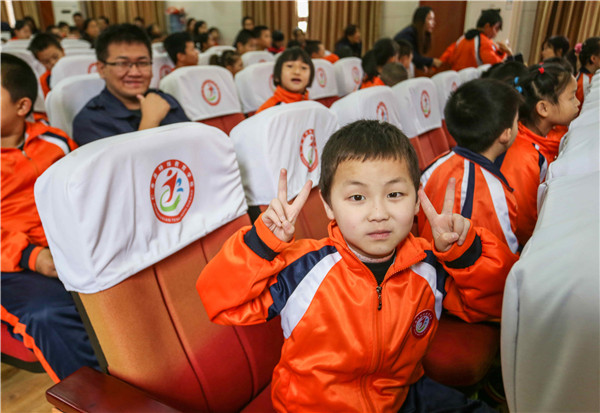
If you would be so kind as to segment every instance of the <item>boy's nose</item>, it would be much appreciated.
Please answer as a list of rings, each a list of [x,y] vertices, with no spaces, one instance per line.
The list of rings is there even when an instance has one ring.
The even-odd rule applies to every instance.
[[[387,210],[381,201],[375,201],[373,203],[369,213],[368,218],[371,221],[383,221],[388,219],[389,218],[389,214]]]

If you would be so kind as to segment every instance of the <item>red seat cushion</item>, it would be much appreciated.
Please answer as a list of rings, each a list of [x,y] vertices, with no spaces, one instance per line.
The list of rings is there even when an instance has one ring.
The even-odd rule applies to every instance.
[[[34,372],[42,372],[45,371],[32,351],[25,347],[23,343],[12,336],[9,331],[9,327],[4,323],[2,323],[0,340],[1,344],[2,361],[19,368]]]
[[[330,108],[333,103],[338,100],[339,100],[339,97],[337,96],[329,96],[331,97],[327,97],[314,100],[322,104],[328,108]]]
[[[245,119],[245,116],[241,113],[233,113],[235,114],[226,115],[218,117],[202,120],[198,122],[202,123],[216,127],[220,129],[227,134],[239,123]]]
[[[275,412],[272,404],[271,393],[271,386],[270,384],[240,412],[245,413],[268,413]]]
[[[457,144],[457,143],[451,135],[447,128],[445,120],[442,120],[442,127],[445,133],[448,144],[450,148],[450,149],[458,145]]]

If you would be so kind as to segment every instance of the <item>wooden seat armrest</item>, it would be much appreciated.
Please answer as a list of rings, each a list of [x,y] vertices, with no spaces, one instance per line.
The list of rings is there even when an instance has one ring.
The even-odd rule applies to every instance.
[[[114,377],[88,367],[83,367],[46,391],[46,398],[48,402],[61,411],[66,413],[93,412],[151,412],[171,413],[179,411],[155,399],[146,393]]]

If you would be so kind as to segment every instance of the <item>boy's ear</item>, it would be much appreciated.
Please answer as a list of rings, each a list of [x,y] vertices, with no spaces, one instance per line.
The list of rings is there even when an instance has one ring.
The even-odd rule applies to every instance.
[[[541,118],[546,118],[549,114],[550,101],[549,103],[548,101],[541,99],[543,100],[541,100],[537,102],[535,107],[536,111]]]
[[[510,143],[512,135],[512,128],[506,128],[501,134],[498,139],[498,142],[504,146],[508,145]]]
[[[98,60],[96,63],[96,68],[99,75],[102,79],[105,79],[104,72],[106,66],[102,61]]]
[[[324,207],[327,216],[330,220],[334,220],[335,218],[333,211],[329,205],[325,200],[323,197],[321,190],[319,190],[319,195]]]
[[[33,104],[33,103],[30,98],[26,97],[25,97],[18,99],[15,103],[17,109],[16,111],[18,116],[25,118],[30,111],[31,111]]]
[[[420,206],[420,199],[418,193],[418,191],[422,189],[423,187],[423,185],[420,181],[416,196],[416,201],[414,213],[415,217],[419,212]]]

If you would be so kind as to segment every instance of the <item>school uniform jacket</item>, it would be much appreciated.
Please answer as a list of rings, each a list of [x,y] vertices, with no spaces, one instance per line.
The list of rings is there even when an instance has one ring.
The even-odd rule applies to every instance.
[[[482,32],[476,29],[471,29],[446,49],[440,58],[441,61],[451,66],[451,69],[457,71],[469,67],[477,67],[486,64],[494,64],[502,62],[507,55],[499,49],[493,41]]]
[[[360,89],[364,89],[375,86],[385,86],[385,84],[381,79],[379,76],[374,76],[371,80],[362,82]]]
[[[517,138],[505,154],[497,159],[496,163],[504,175],[514,187],[518,211],[516,235],[523,246],[531,236],[537,220],[537,199],[538,187],[545,179],[548,166],[548,162],[544,153],[548,153],[547,139],[534,133],[519,122]],[[550,142],[550,148],[554,144]]]
[[[576,96],[580,103],[580,110],[586,95],[588,94],[591,87],[591,81],[594,73],[590,73],[585,67],[582,67],[576,78],[577,82],[577,87]]]
[[[290,103],[297,102],[310,99],[307,91],[303,94],[299,93],[291,92],[287,90],[280,86],[277,86],[273,96],[260,106],[256,113],[258,113],[268,108],[278,105],[282,103]]]
[[[507,245],[514,254],[518,251],[519,245],[515,232],[517,225],[517,205],[513,191],[507,179],[493,163],[483,156],[457,145],[451,152],[439,157],[422,173],[421,183],[425,192],[439,213],[442,209],[448,180],[452,177],[456,180],[454,206],[454,212],[472,220],[474,225],[486,228]],[[419,235],[429,240],[433,239],[430,225],[421,209],[417,218]]]
[[[77,147],[75,143],[63,131],[49,126],[41,122],[35,123],[26,122],[25,140],[23,148],[1,148],[1,240],[2,244],[1,253],[1,272],[14,272],[26,269],[35,270],[35,263],[40,251],[48,245],[35,203],[34,194],[34,184],[38,177],[51,165]]]
[[[49,70],[40,76],[39,80],[44,97],[46,97],[50,91],[51,90],[50,85],[51,71]]]
[[[409,386],[423,375],[421,361],[436,330],[443,306],[470,323],[500,317],[504,281],[515,259],[506,246],[485,229],[472,227],[464,244],[444,253],[436,252],[426,240],[409,235],[397,248],[395,259],[379,288],[373,274],[348,248],[335,221],[329,224],[329,238],[284,243],[271,233],[259,216],[253,227],[245,227],[232,236],[201,273],[196,286],[210,319],[221,324],[248,325],[261,323],[280,315],[285,340],[280,361],[274,371],[272,385],[273,404],[277,411],[360,411],[364,412],[397,411],[405,400]]]

